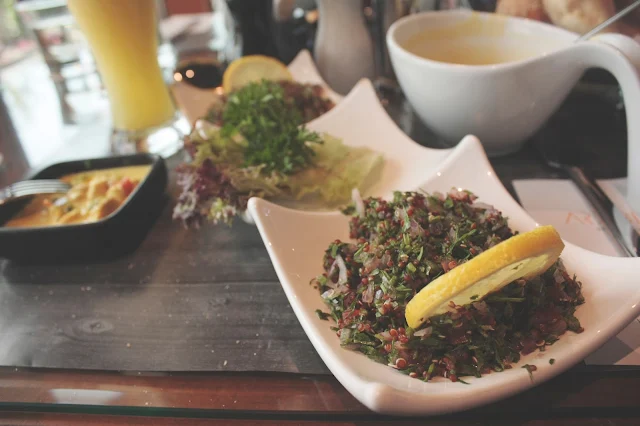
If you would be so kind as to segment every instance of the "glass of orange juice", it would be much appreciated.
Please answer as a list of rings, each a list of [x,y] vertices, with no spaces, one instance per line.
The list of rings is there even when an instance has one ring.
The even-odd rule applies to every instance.
[[[168,156],[179,150],[182,145],[182,135],[177,124],[179,116],[161,71],[158,61],[158,36],[155,0],[68,0],[68,7],[86,38],[90,46],[110,101],[113,121],[112,152],[119,154],[142,152],[150,152]]]

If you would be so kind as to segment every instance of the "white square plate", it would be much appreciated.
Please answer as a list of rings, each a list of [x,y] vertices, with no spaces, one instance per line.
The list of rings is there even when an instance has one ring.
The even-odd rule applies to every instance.
[[[579,307],[576,314],[585,330],[582,334],[567,333],[545,351],[523,356],[515,368],[479,378],[465,378],[470,384],[454,383],[444,379],[425,382],[408,377],[385,365],[376,363],[364,355],[341,348],[338,338],[330,328],[332,323],[318,319],[313,311],[326,308],[319,294],[308,282],[322,272],[322,256],[329,243],[337,238],[348,241],[348,218],[337,212],[304,212],[283,207],[264,200],[254,198],[249,201],[249,208],[267,248],[283,288],[298,319],[315,348],[333,374],[349,392],[370,409],[381,413],[407,415],[437,414],[467,409],[509,396],[545,381],[575,364],[615,335],[640,314],[640,259],[618,258],[600,255],[567,243],[562,257],[569,272],[576,273],[582,283],[586,303]],[[538,225],[511,197],[498,180],[478,140],[472,136],[465,137],[453,150],[432,150],[421,147],[401,133],[365,88],[363,92],[353,91],[335,109],[316,120],[310,127],[343,137],[347,145],[365,145],[384,153],[386,161],[383,177],[371,194],[388,197],[393,190],[423,189],[429,192],[446,192],[453,187],[467,188],[479,196],[479,201],[492,204],[506,215],[513,230],[527,231]],[[531,381],[526,370],[518,367],[528,363],[538,366]],[[360,99],[355,110],[348,107],[350,97]],[[555,359],[554,365],[548,364],[551,358]],[[361,87],[371,87],[365,81]]]

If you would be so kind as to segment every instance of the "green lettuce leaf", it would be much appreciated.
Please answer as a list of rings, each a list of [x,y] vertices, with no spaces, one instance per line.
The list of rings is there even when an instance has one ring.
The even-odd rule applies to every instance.
[[[353,189],[357,188],[362,192],[379,177],[383,162],[383,156],[365,147],[352,148],[345,146],[340,139],[324,134],[322,144],[314,143],[308,146],[314,151],[313,164],[300,171],[289,175],[274,170],[268,171],[267,165],[246,166],[245,155],[247,141],[239,134],[225,135],[218,126],[206,124],[194,129],[185,145],[192,158],[191,163],[181,166],[178,176],[178,183],[182,191],[174,211],[174,217],[182,219],[185,224],[196,223],[204,217],[216,223],[220,221],[230,223],[233,216],[246,209],[246,203],[250,197],[270,198],[286,204],[292,204],[299,208],[335,208],[349,203]]]
[[[313,166],[297,173],[288,181],[291,194],[296,200],[300,200],[317,197],[328,206],[336,206],[350,201],[352,189],[356,188],[363,193],[379,175],[383,165],[383,155],[364,147],[348,147],[339,139],[324,133],[323,138],[324,144],[312,147],[316,153]]]

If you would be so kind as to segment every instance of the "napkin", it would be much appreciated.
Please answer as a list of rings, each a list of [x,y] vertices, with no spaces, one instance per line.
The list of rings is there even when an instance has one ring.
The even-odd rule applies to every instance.
[[[597,215],[575,185],[570,180],[533,179],[535,180],[514,180],[513,184],[522,206],[538,223],[554,225],[564,239],[583,248],[609,256],[621,256],[616,246],[597,219]],[[640,365],[640,318],[638,318],[619,334],[585,359],[586,365]],[[623,208],[619,199],[617,204],[612,195],[624,190],[624,180],[609,180],[598,182],[617,207]]]

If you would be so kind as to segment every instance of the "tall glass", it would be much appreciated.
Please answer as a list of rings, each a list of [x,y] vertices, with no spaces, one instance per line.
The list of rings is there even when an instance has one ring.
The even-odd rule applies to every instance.
[[[176,152],[181,146],[181,133],[176,125],[178,114],[158,62],[158,37],[155,0],[68,0],[68,7],[89,43],[110,101],[113,120],[112,151],[119,154],[138,152],[151,152],[167,156]]]

